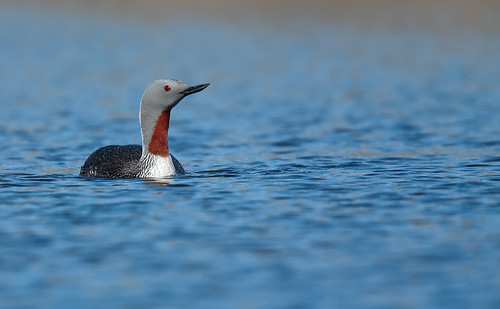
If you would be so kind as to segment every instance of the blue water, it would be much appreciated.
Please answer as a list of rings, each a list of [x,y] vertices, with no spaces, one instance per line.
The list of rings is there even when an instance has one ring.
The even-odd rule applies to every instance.
[[[247,21],[230,25],[205,18],[142,20],[40,8],[4,5],[0,13],[0,143],[3,147],[0,161],[0,308],[500,308],[500,40],[480,31],[435,33],[421,28],[364,30],[352,24],[334,24],[299,21],[286,30]],[[169,147],[188,172],[163,181],[89,179],[78,176],[80,167],[91,152],[104,145],[140,143],[138,112],[140,98],[148,82],[160,78],[176,78],[191,84],[210,82],[211,87],[182,101],[172,112]]]

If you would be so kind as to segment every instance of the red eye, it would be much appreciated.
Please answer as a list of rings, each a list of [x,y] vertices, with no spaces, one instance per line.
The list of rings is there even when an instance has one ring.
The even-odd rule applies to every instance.
[[[168,92],[172,89],[171,88],[169,85],[166,85],[164,88],[165,91]]]

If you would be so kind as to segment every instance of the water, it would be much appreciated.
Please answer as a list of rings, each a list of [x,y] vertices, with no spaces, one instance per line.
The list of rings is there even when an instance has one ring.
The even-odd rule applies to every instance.
[[[291,308],[443,308],[498,308],[500,304],[500,121],[500,42],[487,34],[478,32],[437,34],[421,29],[364,31],[351,25],[299,24],[289,32],[243,22],[232,27],[207,19],[142,22],[116,16],[109,18],[38,8],[5,5],[1,11],[0,106],[0,142],[3,146],[0,162],[0,308],[88,308],[93,306],[127,308]],[[172,113],[170,148],[189,173],[161,181],[91,179],[77,176],[81,165],[92,151],[103,145],[139,143],[138,106],[144,87],[156,78],[176,78],[191,84],[210,82],[212,86],[180,103]]]

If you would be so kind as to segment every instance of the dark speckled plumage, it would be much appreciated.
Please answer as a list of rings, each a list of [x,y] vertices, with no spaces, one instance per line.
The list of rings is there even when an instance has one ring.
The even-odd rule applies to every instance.
[[[109,145],[98,149],[90,155],[81,168],[80,175],[90,177],[115,178],[137,178],[139,173],[138,163],[141,157],[142,151],[142,145]],[[178,173],[184,173],[184,170],[181,165],[174,156],[171,155],[175,168]]]
[[[98,149],[90,155],[81,168],[80,174],[81,176],[114,178],[136,178],[138,172],[137,165],[142,153],[142,145],[126,145],[122,146],[116,145],[109,145]]]

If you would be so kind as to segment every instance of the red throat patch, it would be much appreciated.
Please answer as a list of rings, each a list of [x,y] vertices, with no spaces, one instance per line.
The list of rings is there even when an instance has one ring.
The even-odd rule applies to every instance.
[[[156,123],[151,139],[148,149],[150,153],[157,155],[166,157],[169,155],[168,140],[168,134],[170,115],[170,110],[164,110],[160,115]]]

